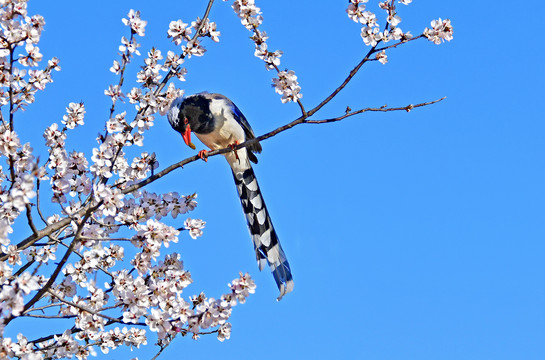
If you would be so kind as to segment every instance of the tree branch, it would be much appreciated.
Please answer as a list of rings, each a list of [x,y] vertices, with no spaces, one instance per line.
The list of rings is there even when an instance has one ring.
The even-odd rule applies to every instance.
[[[121,323],[126,325],[129,324],[119,319],[111,317],[107,315],[105,315],[81,305],[71,302],[65,299],[49,289],[45,290],[50,294],[55,297],[60,301],[70,306],[72,306],[90,314],[98,316],[110,321],[113,322]]]
[[[403,107],[388,107],[385,105],[379,108],[366,108],[352,112],[348,112],[344,115],[335,118],[331,118],[322,120],[306,120],[305,123],[310,124],[321,124],[325,123],[336,122],[352,116],[366,112],[387,112],[404,110],[410,112],[412,109],[434,104],[446,99],[446,96],[441,98],[433,101],[416,104],[415,105],[411,104]]]

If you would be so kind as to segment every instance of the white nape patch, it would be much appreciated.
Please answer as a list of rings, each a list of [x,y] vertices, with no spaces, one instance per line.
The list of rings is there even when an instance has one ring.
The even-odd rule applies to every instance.
[[[179,114],[179,108],[176,106],[171,106],[167,114],[167,118],[172,127],[176,127],[178,126],[179,120],[178,116]]]
[[[250,200],[251,204],[257,209],[261,209],[263,206],[263,202],[261,197],[258,193],[254,198]]]
[[[267,210],[263,209],[256,214],[257,220],[260,225],[263,225],[266,219],[266,211]]]

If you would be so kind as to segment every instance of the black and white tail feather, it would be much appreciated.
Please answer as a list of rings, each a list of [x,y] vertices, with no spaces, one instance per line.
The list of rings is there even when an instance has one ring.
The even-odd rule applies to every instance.
[[[231,168],[253,243],[259,268],[261,271],[268,263],[280,292],[278,301],[286,294],[292,291],[294,284],[289,264],[279,241],[263,199],[255,174],[251,166],[250,161],[257,163],[257,158],[254,153],[259,153],[262,147],[258,142],[245,148],[224,154]],[[201,93],[183,98],[175,99],[167,115],[171,126],[182,135],[186,144],[194,148],[190,138],[191,130],[207,146],[214,150],[255,138],[253,131],[242,113],[231,100],[220,94]]]
[[[261,271],[268,262],[274,278],[280,291],[279,301],[285,293],[292,292],[294,284],[289,264],[282,248],[266,207],[254,172],[249,162],[247,169],[239,169],[239,167],[233,168],[233,175],[237,189],[246,218],[250,234],[252,238],[258,264]]]

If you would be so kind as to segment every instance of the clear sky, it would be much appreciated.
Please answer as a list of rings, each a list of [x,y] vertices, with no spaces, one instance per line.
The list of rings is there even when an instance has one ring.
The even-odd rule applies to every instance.
[[[179,252],[194,279],[190,294],[203,290],[210,296],[219,297],[239,271],[250,272],[258,287],[246,304],[233,309],[231,339],[221,344],[213,335],[199,339],[180,338],[163,352],[162,359],[194,358],[327,359],[543,359],[545,354],[545,292],[544,282],[545,126],[543,110],[545,52],[541,38],[545,5],[541,2],[439,0],[414,0],[410,6],[399,5],[400,27],[417,35],[437,17],[452,19],[454,40],[439,47],[424,39],[389,52],[389,63],[366,65],[339,97],[315,116],[315,120],[343,114],[347,104],[353,109],[371,106],[402,106],[448,96],[445,102],[410,112],[368,113],[330,125],[302,125],[264,142],[259,164],[255,168],[266,202],[295,277],[295,291],[276,303],[277,289],[269,272],[258,272],[250,239],[227,163],[220,157],[188,165],[152,185],[150,191],[198,193],[199,207],[191,216],[207,220],[204,236],[195,241],[184,234],[173,249]],[[43,152],[41,133],[46,126],[61,119],[69,102],[86,102],[86,126],[77,130],[66,146],[89,152],[109,113],[110,101],[102,92],[117,79],[109,72],[122,36],[129,36],[120,19],[132,8],[140,11],[148,23],[141,50],[145,54],[153,45],[165,52],[176,48],[166,37],[169,21],[181,19],[188,23],[203,14],[207,1],[30,1],[29,12],[43,15],[47,23],[40,46],[45,58],[60,57],[62,71],[21,118],[27,125],[20,136]],[[302,88],[303,102],[309,109],[329,94],[368,51],[359,35],[360,27],[345,15],[346,1],[257,1],[262,10],[270,48],[284,51],[280,68],[295,70]],[[205,90],[225,94],[239,106],[258,135],[294,120],[300,113],[296,104],[282,104],[270,85],[273,75],[253,54],[253,43],[228,4],[217,0],[210,16],[221,32],[220,42],[205,41],[207,55],[187,61],[188,77],[181,86],[188,94]],[[156,152],[161,169],[194,153],[161,117],[147,136],[144,150]],[[100,359],[151,358],[157,349],[150,346],[136,352],[98,353]],[[129,66],[127,83],[132,86],[142,59]],[[384,19],[375,0],[369,0],[369,7]]]

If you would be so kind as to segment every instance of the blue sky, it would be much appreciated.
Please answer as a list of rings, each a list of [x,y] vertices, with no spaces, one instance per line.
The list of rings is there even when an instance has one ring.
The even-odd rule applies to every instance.
[[[201,359],[258,356],[262,359],[294,358],[429,359],[543,359],[545,331],[544,244],[545,125],[542,107],[545,51],[539,42],[545,5],[540,2],[491,2],[415,0],[409,7],[400,5],[401,27],[418,35],[435,17],[450,18],[454,27],[454,40],[439,47],[424,39],[389,52],[389,63],[366,65],[339,96],[314,117],[318,119],[342,114],[348,104],[354,109],[380,105],[402,106],[448,96],[445,102],[410,112],[368,113],[333,124],[300,126],[264,142],[259,165],[254,167],[275,226],[292,267],[296,290],[277,303],[277,289],[269,272],[258,273],[250,239],[227,163],[218,156],[205,163],[193,163],[152,185],[150,191],[198,193],[199,208],[190,215],[207,221],[204,237],[194,240],[184,235],[173,250],[180,252],[195,281],[189,292],[205,290],[208,296],[220,296],[239,271],[250,272],[257,284],[257,291],[245,305],[234,308],[232,339],[221,344],[213,336],[196,341],[181,338],[164,351],[162,359]],[[142,53],[154,46],[164,51],[176,49],[165,37],[169,21],[181,19],[188,23],[203,14],[207,1],[140,1],[78,2],[59,0],[54,2],[30,1],[29,11],[45,16],[46,26],[40,47],[46,58],[59,56],[63,71],[54,74],[54,82],[20,118],[26,125],[20,136],[41,151],[41,131],[52,122],[59,122],[69,102],[85,101],[87,125],[75,133],[66,146],[90,151],[108,116],[110,101],[102,92],[117,79],[108,70],[116,56],[121,36],[128,34],[120,20],[132,8],[142,11],[142,18],[148,21]],[[303,103],[309,108],[317,104],[341,82],[367,51],[359,35],[360,27],[345,16],[346,1],[261,1],[257,1],[262,10],[270,48],[284,50],[281,67],[296,71],[302,88]],[[253,54],[253,43],[228,4],[217,0],[210,16],[222,33],[219,44],[206,41],[207,55],[187,61],[188,81],[180,85],[188,94],[205,90],[225,94],[238,105],[259,135],[297,118],[298,106],[282,103],[269,84],[273,76]],[[146,137],[145,151],[155,151],[162,168],[194,154],[162,117]],[[98,358],[151,358],[157,350],[150,346],[137,352],[114,352]],[[140,64],[135,61],[128,70],[131,85]],[[369,8],[379,14],[375,0],[370,0]]]

